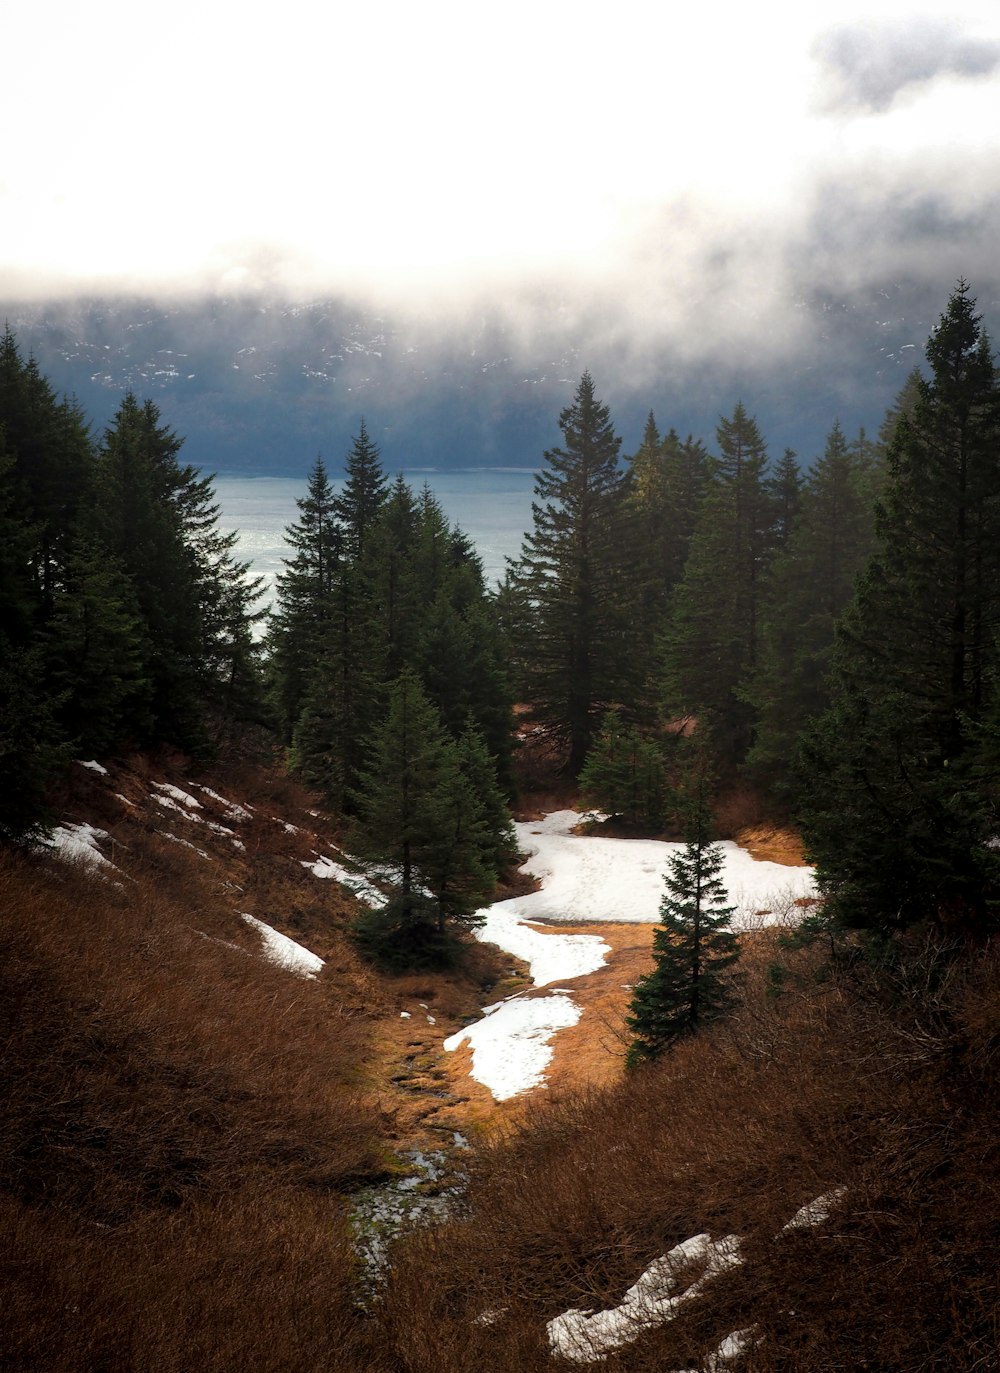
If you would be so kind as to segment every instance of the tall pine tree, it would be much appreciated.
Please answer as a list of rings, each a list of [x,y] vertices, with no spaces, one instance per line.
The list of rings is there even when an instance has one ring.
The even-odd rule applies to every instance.
[[[885,492],[875,511],[878,546],[839,630],[831,708],[815,730],[808,750],[806,836],[831,911],[843,924],[886,931],[926,920],[953,931],[979,933],[995,928],[1000,891],[994,796],[984,784],[978,764],[982,724],[994,709],[1000,656],[1000,386],[992,354],[967,286],[961,283],[926,348],[932,377],[919,383],[911,413],[899,418],[889,450]]]
[[[629,564],[630,541],[626,536],[625,478],[617,463],[621,440],[614,433],[608,408],[596,399],[592,378],[584,373],[571,406],[562,411],[559,422],[565,446],[545,452],[546,466],[536,480],[532,530],[525,538],[521,560],[514,571],[524,612],[521,627],[521,659],[526,694],[535,716],[568,746],[568,767],[575,774],[582,765],[605,712],[612,704],[632,704],[636,693],[632,624],[627,608],[632,586]]]

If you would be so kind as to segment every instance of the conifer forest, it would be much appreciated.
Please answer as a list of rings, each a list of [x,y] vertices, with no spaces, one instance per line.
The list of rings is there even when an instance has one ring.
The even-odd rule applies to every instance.
[[[960,281],[878,433],[833,415],[821,453],[770,452],[748,396],[722,398],[713,435],[679,434],[656,394],[638,445],[627,452],[597,378],[583,372],[536,465],[532,523],[500,583],[488,586],[477,549],[430,492],[388,472],[363,415],[342,465],[309,459],[272,605],[220,521],[212,482],[151,400],[127,392],[103,433],[51,385],[8,327],[0,343],[0,854],[7,1107],[0,1135],[0,1209],[10,1240],[5,1367],[78,1373],[201,1370],[483,1373],[501,1369],[982,1370],[1000,1367],[997,1049],[1000,1033],[1000,369],[970,284]],[[573,806],[597,837],[673,843],[645,963],[616,980],[626,1008],[599,1035],[615,1077],[584,1089],[557,1087],[495,1128],[466,1103],[469,1127],[416,1025],[463,1027],[506,995],[530,1000],[531,984],[477,936],[492,904],[528,888],[516,826]],[[45,844],[111,767],[133,812],[140,782],[158,775],[163,810],[219,806],[203,839],[159,843],[152,821],[114,832],[120,881],[50,865]],[[735,930],[722,855],[748,817],[760,832],[789,834],[815,873],[816,895],[782,927]],[[453,1192],[413,1183],[431,1218],[409,1227],[372,1220],[357,1198],[393,1184],[410,1118],[397,1100],[401,1080],[471,1153]],[[231,899],[321,951],[313,981],[233,957],[233,928],[210,910]],[[323,875],[311,825],[379,886],[371,905]],[[357,1255],[363,1227],[383,1273],[376,1281]],[[223,842],[237,868],[212,870],[207,842]],[[90,823],[111,825],[107,791]],[[244,784],[254,802],[221,801]]]

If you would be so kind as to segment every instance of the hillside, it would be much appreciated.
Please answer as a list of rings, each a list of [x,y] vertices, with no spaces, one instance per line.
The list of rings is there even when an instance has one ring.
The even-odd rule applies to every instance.
[[[626,1080],[617,1068],[615,1020],[649,928],[618,927],[623,944],[592,996],[609,998],[598,1040],[569,1039],[545,1090],[499,1109],[440,1045],[515,968],[478,945],[462,973],[382,977],[358,962],[345,933],[356,902],[331,874],[342,835],[310,794],[267,768],[240,762],[206,771],[167,755],[74,766],[58,801],[63,857],[6,855],[2,871],[5,1109],[0,1168],[5,1225],[3,1366],[19,1369],[394,1370],[605,1369],[979,1369],[997,1366],[998,1286],[993,1242],[997,1226],[997,956],[981,950],[957,958],[914,937],[896,966],[830,958],[822,945],[792,949],[764,931],[749,943],[736,1016]],[[444,1175],[413,1189],[420,1196],[451,1189],[460,1170],[469,1176],[449,1218],[398,1242],[377,1301],[351,1243],[351,1198],[405,1169],[406,1152],[448,1149],[458,1132],[472,1147],[451,1152]],[[283,966],[263,956],[278,943],[245,915],[298,941],[325,963]],[[83,856],[66,865],[71,838]]]

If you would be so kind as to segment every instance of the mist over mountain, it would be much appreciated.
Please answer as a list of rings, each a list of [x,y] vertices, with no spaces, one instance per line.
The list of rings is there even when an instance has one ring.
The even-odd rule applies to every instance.
[[[716,423],[739,399],[754,413],[775,457],[790,446],[808,467],[836,418],[848,432],[876,429],[911,369],[922,361],[922,345],[941,310],[950,282],[934,295],[923,278],[850,293],[793,293],[737,330],[744,343],[728,347],[688,329],[682,343],[668,321],[646,316],[629,319],[599,303],[583,309],[564,300],[535,297],[529,310],[489,307],[433,321],[400,311],[380,313],[342,298],[291,304],[251,294],[165,300],[117,298],[21,303],[4,312],[26,354],[30,352],[57,389],[77,397],[97,428],[109,421],[125,390],[154,399],[166,420],[185,440],[186,460],[211,471],[299,476],[320,452],[336,472],[363,415],[389,469],[537,466],[545,449],[558,442],[557,419],[584,369],[589,369],[629,453],[637,447],[650,408],[660,426],[713,441]]]

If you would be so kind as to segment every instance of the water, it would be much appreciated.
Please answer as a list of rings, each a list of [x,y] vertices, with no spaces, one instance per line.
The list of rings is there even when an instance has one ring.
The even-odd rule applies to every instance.
[[[480,469],[444,472],[416,470],[402,474],[416,493],[426,482],[441,505],[447,518],[471,538],[483,563],[487,582],[491,587],[504,576],[506,558],[519,556],[523,535],[532,525],[531,509],[535,472],[528,469]],[[265,579],[265,602],[272,601],[275,577],[283,570],[282,559],[289,556],[283,530],[300,518],[296,500],[306,496],[307,478],[267,477],[245,477],[220,474],[213,483],[220,508],[219,528],[224,532],[238,530],[237,557],[252,564],[253,571]],[[338,491],[342,483],[336,479],[331,483]]]

